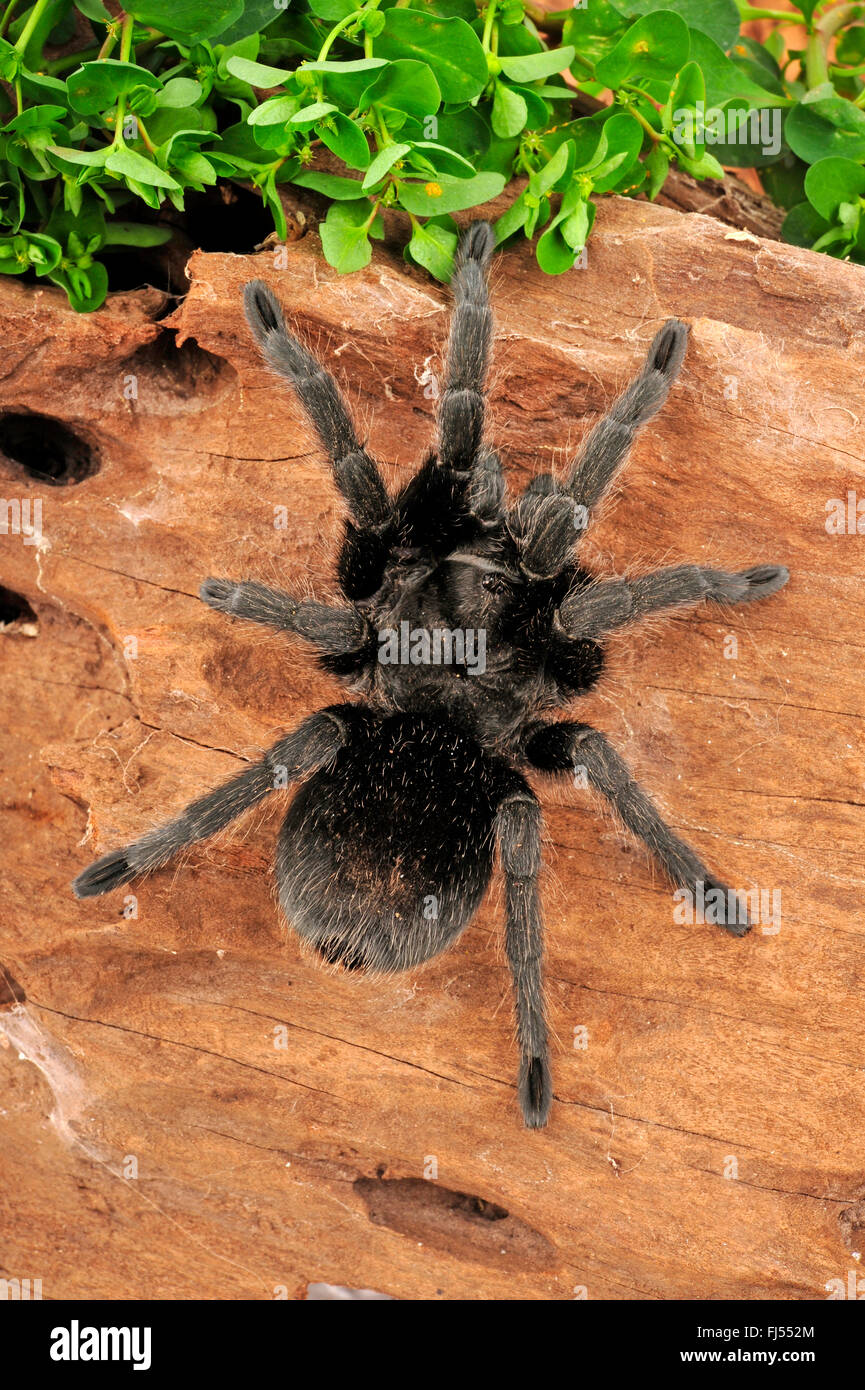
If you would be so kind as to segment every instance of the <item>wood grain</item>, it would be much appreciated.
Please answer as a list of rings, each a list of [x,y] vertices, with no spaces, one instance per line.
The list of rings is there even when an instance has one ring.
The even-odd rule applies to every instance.
[[[0,457],[3,497],[43,499],[43,544],[0,535],[0,583],[28,601],[38,618],[0,631],[6,867],[2,880],[0,1277],[42,1277],[44,1298],[302,1298],[309,1283],[330,1282],[416,1299],[819,1299],[858,1262],[865,1235],[865,915],[863,911],[863,535],[827,533],[827,502],[865,494],[862,397],[865,374],[865,273],[697,215],[605,198],[583,271],[545,279],[525,248],[500,255],[492,276],[498,329],[491,432],[515,481],[562,463],[635,369],[658,323],[675,313],[693,325],[688,362],[663,414],[642,434],[620,488],[584,548],[601,574],[688,560],[735,569],[766,560],[788,564],[793,578],[781,596],[743,611],[699,610],[616,641],[602,688],[578,709],[613,739],[677,827],[737,888],[781,894],[780,926],[735,942],[710,925],[676,923],[670,891],[585,791],[544,789],[549,996],[557,1099],[546,1131],[525,1132],[514,1101],[515,1055],[498,886],[454,951],[411,975],[373,982],[321,970],[277,919],[270,868],[281,809],[276,799],[225,837],[136,888],[137,916],[125,917],[119,897],[75,903],[67,884],[95,854],[142,833],[335,695],[300,645],[223,620],[195,598],[206,574],[257,577],[326,596],[341,510],[294,402],[259,369],[240,314],[240,286],[255,273],[273,283],[299,329],[332,365],[394,482],[406,478],[429,440],[449,296],[384,245],[367,271],[342,279],[323,263],[314,232],[274,256],[194,255],[189,296],[171,316],[153,290],[116,296],[94,317],[72,315],[58,291],[3,284],[0,411],[38,411],[61,420],[95,449],[100,470],[75,486],[45,487]]]

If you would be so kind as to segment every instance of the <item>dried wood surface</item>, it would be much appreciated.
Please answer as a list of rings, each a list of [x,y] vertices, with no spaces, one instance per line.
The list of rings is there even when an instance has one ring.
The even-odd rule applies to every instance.
[[[648,429],[584,553],[603,574],[688,559],[735,569],[768,559],[790,566],[789,588],[762,606],[679,616],[612,645],[604,686],[577,708],[611,737],[682,833],[738,888],[781,893],[781,927],[731,941],[710,925],[676,923],[669,888],[583,791],[547,792],[545,890],[556,1103],[546,1131],[524,1131],[514,1100],[515,1056],[498,887],[456,949],[410,976],[371,981],[321,970],[277,920],[270,866],[282,808],[275,799],[231,834],[136,888],[137,916],[125,917],[119,897],[76,903],[67,884],[94,855],[142,833],[335,695],[300,644],[226,621],[196,599],[204,575],[254,576],[326,595],[341,509],[292,399],[260,371],[240,314],[240,287],[261,273],[336,372],[394,481],[407,477],[429,438],[449,296],[384,245],[366,272],[340,279],[324,263],[313,231],[290,247],[282,269],[271,256],[194,255],[189,296],[169,318],[155,290],[117,295],[94,317],[71,314],[59,293],[6,282],[0,290],[0,412],[41,412],[61,420],[94,449],[99,471],[72,486],[45,487],[0,457],[3,497],[43,499],[42,544],[0,536],[0,582],[35,611],[0,632],[4,832],[0,1031],[0,1277],[43,1278],[43,1297],[301,1298],[313,1281],[371,1288],[401,1298],[820,1298],[858,1262],[865,1222],[865,918],[863,914],[863,536],[827,533],[827,502],[864,492],[865,273],[697,215],[609,198],[601,203],[585,269],[555,280],[540,275],[527,248],[502,254],[492,274],[498,330],[492,428],[514,481],[564,459],[633,371],[659,322],[675,313],[693,325],[688,362],[664,412]]]

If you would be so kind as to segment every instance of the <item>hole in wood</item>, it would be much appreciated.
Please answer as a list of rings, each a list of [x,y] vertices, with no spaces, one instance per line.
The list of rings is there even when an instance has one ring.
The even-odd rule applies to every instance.
[[[21,595],[0,585],[0,632],[28,636],[37,636],[38,622],[37,614],[27,600]]]
[[[365,1203],[371,1221],[395,1231],[419,1243],[455,1256],[514,1270],[548,1268],[558,1263],[555,1246],[540,1232],[499,1205],[479,1196],[447,1189],[436,1181],[377,1178],[358,1178],[352,1186]]]
[[[38,482],[52,486],[66,486],[78,483],[99,471],[99,461],[92,447],[59,420],[37,413],[9,413],[0,416],[0,453]]]
[[[236,371],[227,360],[209,352],[190,337],[178,344],[174,331],[164,330],[151,342],[138,349],[127,361],[124,370],[127,380],[134,383],[135,395],[140,396],[147,382],[159,390],[170,392],[172,400],[185,399],[197,402],[202,410],[207,409],[228,390],[233,390],[236,380]]]
[[[23,988],[7,967],[0,962],[0,1010],[7,1010],[26,1002],[26,994]]]
[[[204,251],[213,252],[251,253],[273,230],[273,221],[259,194],[232,184],[222,184],[186,195],[184,212],[178,220],[191,244]]]

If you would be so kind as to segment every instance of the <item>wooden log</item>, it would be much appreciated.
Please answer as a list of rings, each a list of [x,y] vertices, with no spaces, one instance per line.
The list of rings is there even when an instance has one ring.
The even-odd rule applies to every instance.
[[[591,567],[604,574],[687,560],[734,569],[769,560],[790,566],[790,586],[764,605],[683,615],[613,642],[605,682],[577,714],[606,731],[681,832],[737,887],[767,894],[765,918],[744,942],[675,918],[670,890],[585,791],[545,788],[547,972],[557,1098],[547,1130],[526,1132],[515,1105],[515,1057],[498,885],[455,950],[410,975],[375,981],[322,970],[277,919],[270,866],[282,808],[275,798],[228,835],[123,895],[76,903],[67,884],[94,855],[137,835],[231,772],[336,693],[300,645],[223,619],[196,599],[207,574],[260,578],[328,597],[341,507],[292,397],[261,370],[241,316],[240,288],[255,273],[275,286],[296,326],[335,370],[393,484],[407,477],[429,441],[449,295],[383,245],[366,271],[341,279],[324,263],[314,232],[274,255],[195,254],[189,295],[173,314],[154,290],[118,295],[97,316],[75,316],[57,291],[5,282],[0,293],[0,489],[8,502],[42,504],[40,531],[0,537],[6,625],[0,635],[6,859],[0,1008],[2,1275],[43,1279],[43,1298],[303,1298],[310,1283],[329,1282],[414,1299],[820,1299],[859,1262],[865,1236],[865,1099],[862,686],[863,408],[865,280],[862,270],[697,216],[609,197],[601,202],[585,269],[554,280],[539,273],[528,247],[501,254],[492,273],[497,329],[492,431],[514,483],[564,460],[634,371],[657,325],[673,313],[692,324],[689,358],[664,411],[641,436],[618,493],[584,545]],[[34,453],[27,412],[60,421],[47,449]],[[830,534],[832,498],[843,502],[844,529]],[[58,486],[33,468],[72,475]]]

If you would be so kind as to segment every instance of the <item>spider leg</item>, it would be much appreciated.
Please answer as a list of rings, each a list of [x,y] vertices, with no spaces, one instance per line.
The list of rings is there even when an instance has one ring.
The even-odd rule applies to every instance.
[[[489,362],[492,333],[492,315],[489,302],[487,275],[494,244],[494,235],[488,223],[476,221],[461,237],[451,282],[454,304],[447,351],[445,388],[438,402],[439,460],[442,467],[458,475],[471,473],[481,445],[485,418],[484,384]]]
[[[590,512],[602,498],[625,459],[638,429],[661,408],[680,370],[687,345],[688,327],[674,318],[667,321],[654,338],[642,370],[614,403],[609,412],[591,430],[572,464],[565,489],[578,505]]]
[[[461,236],[451,283],[454,301],[445,365],[445,384],[437,406],[438,454],[431,454],[396,499],[402,544],[442,553],[478,537],[501,520],[504,485],[500,463],[494,451],[483,444],[485,413],[484,384],[489,362],[492,333],[492,315],[489,303],[487,273],[495,238],[488,223],[475,222]]]
[[[528,731],[524,754],[532,767],[549,772],[583,770],[589,785],[604,796],[627,829],[645,844],[675,886],[696,892],[701,883],[706,896],[713,891],[718,895],[712,900],[720,905],[713,918],[734,936],[744,936],[751,926],[745,905],[706,868],[695,851],[668,826],[651,800],[636,781],[625,763],[603,734],[588,725],[572,722],[538,724]]]
[[[546,1125],[552,1097],[542,980],[543,928],[538,882],[541,854],[540,832],[541,814],[538,801],[525,785],[523,790],[510,792],[499,804],[496,821],[497,842],[506,885],[506,952],[512,976],[520,1057],[518,1084],[519,1103],[527,1126],[535,1128]]]
[[[789,578],[789,572],[784,566],[764,564],[736,573],[689,565],[666,568],[630,580],[616,579],[602,580],[571,592],[564,599],[559,610],[559,623],[563,631],[571,638],[598,638],[624,625],[652,614],[709,600],[725,605],[751,602],[767,597],[781,589]]]
[[[73,891],[78,898],[101,895],[167,863],[183,848],[215,834],[267,796],[276,786],[283,787],[332,759],[345,741],[346,735],[341,719],[336,712],[322,711],[305,720],[297,729],[276,743],[261,760],[246,767],[239,775],[192,803],[176,818],[162,825],[126,847],[108,853],[87,867],[73,882]]]
[[[241,582],[209,577],[200,588],[200,597],[209,606],[230,616],[241,618],[283,631],[296,633],[329,655],[341,655],[364,649],[370,635],[367,622],[355,609],[331,607],[313,601],[301,600],[256,582]]]
[[[338,387],[332,376],[286,327],[281,308],[272,290],[261,280],[253,280],[246,285],[244,295],[246,317],[265,360],[272,369],[291,383],[332,464],[336,484],[345,499],[352,516],[361,528],[380,532],[386,529],[392,520],[392,506],[377,466],[358,441],[354,425]]]

